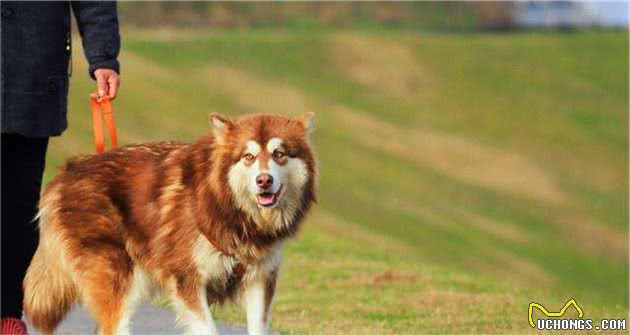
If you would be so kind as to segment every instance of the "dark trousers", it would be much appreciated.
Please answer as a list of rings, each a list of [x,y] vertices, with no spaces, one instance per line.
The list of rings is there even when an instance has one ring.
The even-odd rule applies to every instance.
[[[36,215],[43,175],[48,138],[32,138],[14,134],[2,134],[0,155],[1,165],[0,196],[1,200],[0,225],[1,242],[0,246],[1,258],[1,316],[22,318],[22,306],[23,296],[22,283],[25,273],[38,244],[39,238],[39,233],[37,229],[37,222],[33,220]]]

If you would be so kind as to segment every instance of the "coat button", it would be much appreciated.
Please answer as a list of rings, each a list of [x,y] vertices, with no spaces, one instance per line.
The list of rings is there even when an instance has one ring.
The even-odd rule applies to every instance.
[[[5,8],[7,7],[3,8],[2,7],[1,13],[2,17],[6,17],[5,18],[13,16],[14,12],[15,11],[11,8]]]

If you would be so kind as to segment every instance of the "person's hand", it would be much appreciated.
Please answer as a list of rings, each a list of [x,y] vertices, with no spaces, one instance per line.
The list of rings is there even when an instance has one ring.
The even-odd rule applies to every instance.
[[[118,74],[116,71],[109,69],[98,69],[94,71],[94,76],[97,82],[97,94],[93,93],[90,95],[94,98],[101,98],[106,96],[110,99],[114,99],[116,97],[118,89],[120,85],[120,79]]]

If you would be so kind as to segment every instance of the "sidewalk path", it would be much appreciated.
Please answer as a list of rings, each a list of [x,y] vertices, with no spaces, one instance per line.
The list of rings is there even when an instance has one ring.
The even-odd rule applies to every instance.
[[[133,335],[177,335],[185,333],[185,329],[175,328],[175,316],[172,311],[152,305],[144,305],[138,309],[131,321],[131,329]],[[89,335],[96,334],[95,325],[85,309],[76,307],[68,316],[60,326],[56,330],[55,335]],[[219,334],[224,335],[247,335],[245,328],[228,325],[217,322]],[[29,330],[31,335],[42,335],[36,331],[29,324]]]

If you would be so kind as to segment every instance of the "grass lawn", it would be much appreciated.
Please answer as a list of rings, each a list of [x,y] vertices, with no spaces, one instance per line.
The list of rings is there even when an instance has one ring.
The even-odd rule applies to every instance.
[[[288,242],[273,317],[273,329],[294,334],[521,334],[531,331],[527,322],[527,305],[534,300],[555,311],[572,297],[584,308],[585,318],[628,317],[628,205],[627,32],[606,32],[483,34],[428,34],[405,32],[319,32],[270,30],[210,33],[160,30],[123,32],[122,87],[115,106],[122,144],[169,139],[190,141],[206,131],[209,111],[233,115],[263,111],[296,115],[308,111],[316,112],[315,143],[321,167],[319,203],[296,241]],[[87,96],[92,88],[80,50],[75,50],[70,99],[70,127],[63,137],[51,141],[47,179],[67,157],[93,151]],[[217,319],[243,323],[244,317],[234,307],[216,307]]]

